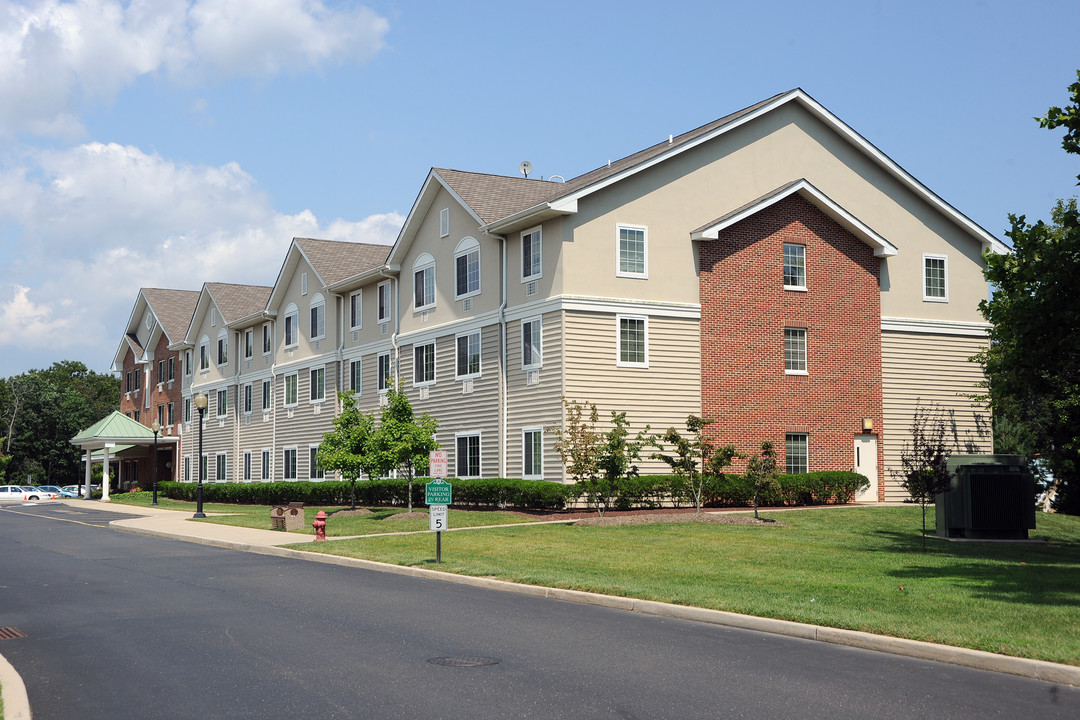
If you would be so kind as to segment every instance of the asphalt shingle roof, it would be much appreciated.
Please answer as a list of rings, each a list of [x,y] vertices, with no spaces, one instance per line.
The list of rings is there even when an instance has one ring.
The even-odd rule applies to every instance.
[[[200,292],[195,290],[183,290],[152,288],[143,288],[142,293],[161,325],[170,344],[183,339],[198,302]]]
[[[207,282],[206,287],[223,318],[226,325],[264,310],[272,289],[268,286],[245,285]]]
[[[314,269],[328,286],[368,270],[382,266],[387,260],[391,247],[387,245],[314,239],[310,238],[296,238],[297,244]]]

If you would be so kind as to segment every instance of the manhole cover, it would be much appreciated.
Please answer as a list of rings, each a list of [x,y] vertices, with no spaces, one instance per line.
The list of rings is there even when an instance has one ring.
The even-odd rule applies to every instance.
[[[484,657],[441,657],[429,659],[428,662],[437,665],[455,667],[475,667],[492,665],[500,663],[499,659]]]
[[[0,639],[11,639],[25,637],[27,636],[16,628],[8,626],[10,627],[0,627]]]

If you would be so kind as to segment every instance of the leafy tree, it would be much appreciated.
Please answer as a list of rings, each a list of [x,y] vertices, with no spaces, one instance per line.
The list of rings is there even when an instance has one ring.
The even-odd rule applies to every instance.
[[[918,402],[913,416],[911,426],[911,440],[904,442],[900,453],[901,469],[892,471],[893,475],[922,508],[922,551],[926,552],[926,508],[935,502],[937,495],[949,491],[951,487],[951,475],[946,466],[952,450],[946,445],[947,423],[943,411],[937,406],[925,407]]]
[[[429,454],[440,447],[434,438],[439,422],[425,413],[416,416],[404,390],[402,380],[398,380],[388,389],[386,406],[382,410],[379,423],[371,438],[370,449],[372,466],[383,476],[396,469],[408,479],[408,512],[412,513],[412,488],[414,478],[426,474],[429,464]]]
[[[686,479],[697,513],[702,511],[704,489],[709,478],[723,472],[723,468],[729,465],[738,454],[733,445],[717,447],[704,435],[705,428],[714,421],[690,414],[686,420],[687,436],[680,434],[673,426],[660,436],[653,436],[651,444],[660,451],[649,456],[664,462],[669,465],[674,473]],[[673,454],[664,454],[662,441],[673,445]]]
[[[640,452],[648,442],[646,435],[650,429],[647,425],[633,440],[629,440],[628,421],[624,412],[611,411],[612,419],[612,428],[601,435],[598,457],[598,467],[603,476],[602,503],[597,503],[598,514],[602,515],[609,507],[613,497],[617,497],[622,480],[639,476],[638,465],[634,462],[640,460]]]
[[[356,482],[364,472],[370,477],[378,471],[372,447],[375,430],[375,419],[373,413],[361,413],[357,407],[352,391],[340,391],[337,396],[342,409],[339,415],[333,419],[334,430],[325,434],[317,452],[316,460],[321,469],[340,472],[342,477],[350,480],[350,500],[352,509],[356,508],[355,493]]]
[[[762,442],[760,454],[753,455],[748,462],[745,476],[753,492],[753,504],[755,519],[760,519],[758,512],[759,498],[762,492],[770,491],[779,492],[780,485],[777,477],[778,473],[775,450],[772,442],[767,440]]]
[[[556,437],[554,448],[559,455],[568,475],[588,496],[589,502],[593,503],[599,489],[600,465],[600,434],[596,427],[599,417],[595,404],[570,401],[563,397],[565,417],[562,427],[554,426],[545,429]]]
[[[1076,298],[1080,296],[1080,221],[1076,198],[1056,201],[1049,223],[1028,224],[1024,216],[1009,215],[1011,229],[1007,234],[1015,247],[1011,254],[986,256],[985,278],[995,286],[993,296],[979,304],[984,317],[992,324],[989,347],[972,359],[983,364],[987,373],[986,396],[997,419],[1010,429],[1008,449],[1041,454],[1049,466],[1058,489],[1054,507],[1059,511],[1080,515],[1080,313],[1076,312]],[[1044,118],[1035,118],[1043,128],[1066,128],[1062,144],[1067,153],[1080,154],[1080,81],[1069,86],[1071,104],[1063,108],[1051,107]]]

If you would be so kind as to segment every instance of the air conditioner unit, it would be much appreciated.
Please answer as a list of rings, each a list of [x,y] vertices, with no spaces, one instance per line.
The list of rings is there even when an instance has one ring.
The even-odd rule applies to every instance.
[[[1036,516],[1034,482],[1024,457],[1013,455],[953,455],[948,462],[948,469],[952,475],[950,491],[938,495],[936,499],[936,533],[939,537],[990,539],[1027,539],[1029,529],[1034,529]]]

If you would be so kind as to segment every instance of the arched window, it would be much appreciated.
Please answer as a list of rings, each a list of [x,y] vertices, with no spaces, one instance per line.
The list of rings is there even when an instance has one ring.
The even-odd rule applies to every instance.
[[[474,237],[465,237],[457,246],[455,250],[455,299],[461,299],[479,294],[481,289],[480,284],[480,244]]]

